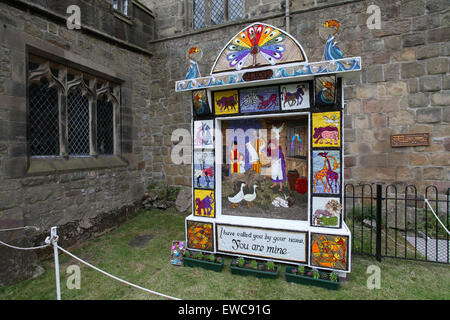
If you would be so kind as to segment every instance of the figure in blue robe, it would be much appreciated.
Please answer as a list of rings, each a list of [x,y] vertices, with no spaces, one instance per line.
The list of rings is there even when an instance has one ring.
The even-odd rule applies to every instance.
[[[200,74],[197,62],[195,60],[189,59],[190,63],[189,68],[186,74],[185,79],[192,79],[200,77]]]
[[[329,34],[328,39],[326,45],[324,54],[325,58],[325,60],[335,60],[343,58],[343,55],[341,51],[338,47],[336,42],[334,42],[334,36],[330,35]]]

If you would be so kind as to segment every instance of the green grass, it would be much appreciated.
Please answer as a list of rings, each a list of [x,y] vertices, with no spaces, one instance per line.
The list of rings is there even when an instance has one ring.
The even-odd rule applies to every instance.
[[[450,266],[385,258],[381,264],[371,258],[357,255],[353,255],[350,281],[343,282],[339,291],[334,291],[285,282],[283,265],[281,275],[275,280],[239,276],[230,274],[230,258],[225,259],[225,269],[219,273],[198,268],[179,267],[169,264],[171,240],[184,240],[184,222],[185,216],[172,210],[165,211],[153,210],[143,212],[137,217],[104,236],[91,240],[76,248],[68,248],[72,253],[114,275],[146,288],[183,299],[230,299],[234,300],[257,299],[275,300],[282,299],[450,299]],[[159,297],[127,286],[109,278],[81,264],[81,289],[70,290],[65,286],[69,275],[65,272],[69,265],[78,263],[64,254],[60,255],[62,300],[75,299],[164,299]],[[56,299],[53,260],[43,262],[46,272],[37,278],[24,281],[16,285],[0,288],[0,299]],[[369,275],[366,271],[369,265],[378,265],[381,269],[381,289],[368,290],[366,283]],[[144,247],[140,248],[131,247],[127,244],[138,234],[150,234],[155,237]]]

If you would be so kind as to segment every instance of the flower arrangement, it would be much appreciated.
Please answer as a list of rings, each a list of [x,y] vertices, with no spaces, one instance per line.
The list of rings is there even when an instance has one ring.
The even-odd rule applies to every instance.
[[[338,273],[333,271],[333,272],[302,266],[297,266],[295,267],[286,267],[285,275],[288,282],[292,282],[299,283],[307,285],[312,285],[334,290],[338,290],[340,283]]]
[[[278,274],[278,268],[273,261],[259,262],[256,260],[247,260],[243,257],[239,257],[232,260],[230,266],[232,274],[251,275],[263,278],[276,278]]]
[[[183,265],[193,267],[198,266],[210,270],[216,271],[220,271],[223,269],[224,261],[222,257],[219,257],[214,254],[206,254],[202,252],[194,252],[186,250],[184,254],[183,261]]]

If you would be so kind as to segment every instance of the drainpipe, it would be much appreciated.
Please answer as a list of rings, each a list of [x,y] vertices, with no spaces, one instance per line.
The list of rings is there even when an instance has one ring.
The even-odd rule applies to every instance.
[[[286,31],[289,35],[290,33],[290,18],[289,14],[290,14],[289,10],[290,6],[290,1],[288,0],[286,0],[285,5],[285,11],[286,27]]]

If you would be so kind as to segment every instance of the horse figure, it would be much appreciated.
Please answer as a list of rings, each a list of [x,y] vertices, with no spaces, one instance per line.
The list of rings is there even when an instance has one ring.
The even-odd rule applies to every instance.
[[[258,104],[258,109],[268,109],[268,108],[276,106],[277,102],[277,96],[276,94],[272,94],[266,101],[264,98],[264,96],[257,96],[260,101],[259,106]]]
[[[303,95],[305,94],[303,84],[302,86],[298,85],[297,88],[296,92],[288,92],[285,86],[282,90],[284,98],[283,106],[285,106],[287,102],[290,107],[291,107],[296,103],[298,104],[296,105],[301,105],[303,101]]]

